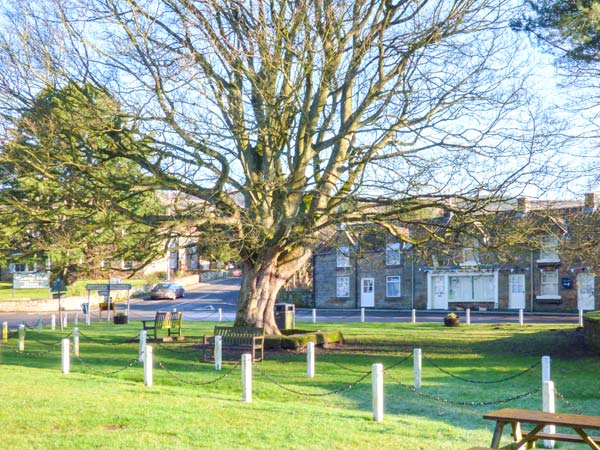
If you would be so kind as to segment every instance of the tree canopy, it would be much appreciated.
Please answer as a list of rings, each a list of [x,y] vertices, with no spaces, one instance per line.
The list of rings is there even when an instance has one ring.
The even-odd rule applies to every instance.
[[[155,198],[154,192],[147,190],[140,195],[131,195],[138,190],[137,184],[143,176],[137,165],[114,154],[107,155],[103,149],[121,147],[133,150],[144,143],[137,140],[136,130],[129,129],[117,102],[104,92],[89,84],[82,85],[70,82],[59,89],[48,87],[42,90],[12,123],[8,138],[0,149],[0,180],[2,188],[0,224],[11,231],[5,233],[1,248],[5,260],[16,252],[23,259],[49,258],[54,269],[64,277],[70,272],[97,267],[104,260],[109,268],[112,260],[139,261],[151,260],[162,247],[149,227],[136,219],[165,210]]]
[[[195,238],[221,236],[241,258],[244,275],[236,323],[264,326],[268,332],[277,332],[272,308],[281,285],[311,258],[313,248],[332,228],[369,222],[387,224],[388,231],[409,242],[440,238],[421,211],[453,207],[455,199],[461,202],[456,227],[497,198],[514,195],[546,173],[549,158],[537,154],[549,147],[548,132],[535,119],[535,107],[527,91],[503,17],[510,17],[508,0],[409,1],[347,0],[225,0],[127,0],[50,0],[34,2],[14,0],[5,2],[3,27],[12,32],[0,36],[0,105],[7,130],[13,126],[19,111],[48,86],[64,87],[73,81],[94,86],[116,100],[129,119],[124,133],[120,125],[101,132],[91,154],[77,154],[77,171],[85,180],[80,194],[96,203],[107,203],[130,220],[154,229],[155,236],[164,238],[179,233]],[[175,190],[183,201],[172,204],[164,216],[141,213],[112,198],[131,200],[158,189]],[[94,166],[96,161],[131,163],[133,176],[111,181]],[[421,228],[421,234],[405,234],[403,224]]]

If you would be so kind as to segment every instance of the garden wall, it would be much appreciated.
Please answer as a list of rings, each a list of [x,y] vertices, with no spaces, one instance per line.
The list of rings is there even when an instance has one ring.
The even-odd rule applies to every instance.
[[[593,349],[600,352],[600,311],[595,311],[584,314],[584,328],[583,326],[584,341],[587,348]]]

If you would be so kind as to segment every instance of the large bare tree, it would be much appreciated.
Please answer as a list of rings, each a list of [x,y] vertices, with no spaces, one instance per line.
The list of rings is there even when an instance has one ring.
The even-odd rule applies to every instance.
[[[544,161],[534,152],[549,145],[544,132],[530,116],[536,105],[529,103],[522,68],[517,67],[511,33],[501,18],[510,17],[505,0],[138,0],[50,0],[35,2],[12,0],[5,9],[0,58],[0,100],[5,128],[44,85],[62,85],[67,80],[96,84],[118,100],[148,146],[112,145],[103,150],[105,158],[123,158],[138,164],[149,177],[139,187],[172,190],[195,200],[172,204],[168,215],[136,217],[171,237],[176,233],[225,239],[239,251],[244,271],[236,323],[264,326],[267,332],[278,332],[272,311],[280,287],[310,259],[316,242],[332,227],[368,222],[384,223],[389,231],[409,241],[401,222],[410,222],[439,239],[422,212],[432,207],[448,206],[447,198],[462,199],[454,223],[468,221],[469,211],[480,210],[491,200],[515,194],[544,170]],[[77,167],[97,180],[103,176],[93,167]]]

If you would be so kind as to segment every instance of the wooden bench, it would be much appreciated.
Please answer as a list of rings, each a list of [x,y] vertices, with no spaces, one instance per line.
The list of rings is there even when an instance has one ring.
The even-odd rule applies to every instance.
[[[167,330],[168,337],[163,340],[172,340],[174,335],[177,340],[182,340],[182,322],[183,312],[159,312],[156,312],[154,320],[142,320],[143,330],[153,330],[154,340],[158,339],[158,330]]]
[[[222,341],[222,352],[235,352],[236,356],[239,356],[247,351],[251,353],[254,362],[259,362],[263,360],[264,356],[264,329],[256,327],[235,327],[215,326],[213,335],[208,335],[204,336],[203,347],[203,359],[207,361],[214,358],[214,342],[216,336],[221,336]]]
[[[539,432],[535,434],[536,440],[544,439],[545,440],[550,440],[567,442],[580,443],[586,443],[581,436],[575,434],[561,433],[555,433]],[[600,444],[600,436],[589,436],[592,440],[598,444]],[[528,431],[523,430],[521,435],[526,436],[528,433]]]
[[[108,317],[110,320],[110,311],[112,311],[114,316],[115,308],[115,304],[116,303],[113,302],[109,303],[100,303],[98,304],[99,308],[99,320],[102,320],[102,312],[104,311],[108,311]]]

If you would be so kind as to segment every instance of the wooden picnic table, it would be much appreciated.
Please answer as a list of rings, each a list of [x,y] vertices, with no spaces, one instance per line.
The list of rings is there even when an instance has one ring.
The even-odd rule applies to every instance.
[[[553,413],[537,411],[505,408],[483,415],[484,419],[495,420],[496,424],[492,440],[491,449],[501,448],[508,450],[529,449],[534,447],[535,441],[541,439],[585,443],[594,450],[600,450],[600,438],[591,436],[584,430],[600,430],[600,417],[561,413]],[[514,442],[504,447],[499,447],[503,430],[507,423],[511,425]],[[577,434],[546,433],[542,431],[548,425],[570,428]],[[529,432],[521,429],[521,423],[529,423],[535,426]]]

